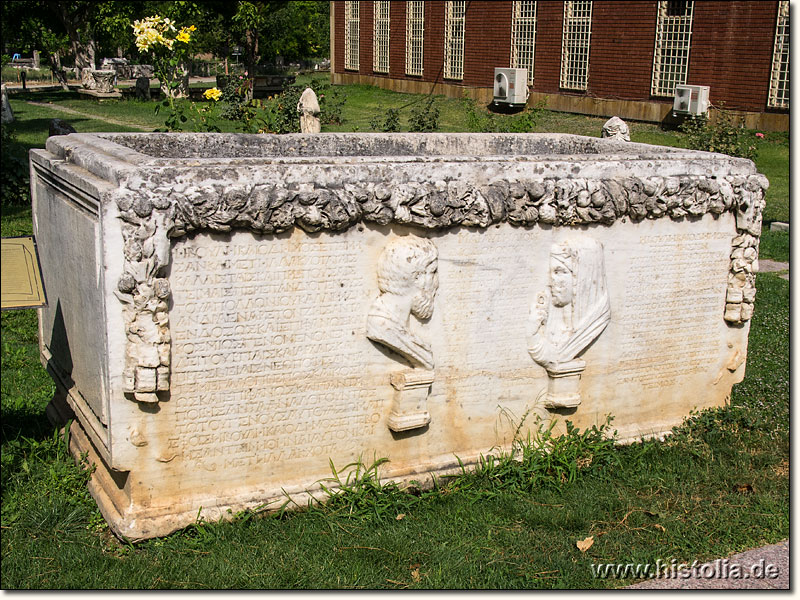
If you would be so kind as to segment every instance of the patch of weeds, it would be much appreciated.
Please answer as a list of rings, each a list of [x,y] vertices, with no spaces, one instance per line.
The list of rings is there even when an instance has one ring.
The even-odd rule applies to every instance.
[[[3,487],[2,518],[4,525],[15,525],[26,529],[30,535],[52,535],[56,533],[85,528],[88,519],[96,519],[99,512],[87,489],[87,484],[94,470],[94,465],[89,464],[85,453],[76,466],[69,454],[69,422],[62,433],[54,431],[53,435],[40,441],[21,436],[5,442],[2,455]]]
[[[527,133],[533,131],[541,121],[547,103],[547,99],[542,99],[535,106],[527,107],[521,112],[515,115],[500,115],[478,108],[473,100],[465,97],[461,103],[466,116],[467,127],[470,131],[486,133]]]
[[[417,503],[421,497],[403,490],[394,481],[382,482],[379,473],[380,467],[389,461],[385,458],[380,458],[367,465],[360,460],[351,463],[338,470],[330,460],[332,476],[319,482],[322,491],[326,498],[323,503],[314,505],[312,509],[321,511],[327,515],[351,518],[368,518],[382,522],[396,520],[398,515],[408,513]]]
[[[481,457],[475,469],[471,471],[462,465],[461,473],[451,479],[449,486],[454,490],[474,490],[484,494],[493,494],[501,491],[531,491],[548,487],[557,489],[566,484],[574,483],[581,475],[606,473],[610,467],[618,464],[619,460],[615,446],[616,431],[611,432],[610,425],[613,417],[609,416],[603,424],[581,431],[569,421],[565,422],[566,432],[560,435],[554,434],[555,421],[522,440],[515,437],[511,451]]]
[[[385,119],[380,114],[376,115],[371,119],[370,124],[373,131],[390,132],[400,132],[400,113],[398,108],[389,108],[386,112]]]

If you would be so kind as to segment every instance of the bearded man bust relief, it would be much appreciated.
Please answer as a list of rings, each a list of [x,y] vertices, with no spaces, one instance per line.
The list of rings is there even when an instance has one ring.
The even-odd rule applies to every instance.
[[[373,303],[369,311],[367,321],[367,338],[387,347],[407,359],[413,366],[432,369],[435,364],[429,341],[414,331],[411,315],[420,320],[428,320],[432,315],[435,296],[438,289],[438,251],[429,239],[404,237],[389,242],[380,256],[377,267],[377,280],[381,294]]]
[[[377,278],[380,294],[374,301],[368,311],[366,333],[367,338],[397,354],[410,364],[412,368],[390,373],[390,382],[395,391],[393,408],[388,424],[390,429],[397,432],[424,427],[431,421],[427,408],[427,398],[434,379],[434,358],[430,342],[419,330],[419,322],[430,319],[433,313],[435,296],[438,289],[438,252],[435,245],[427,239],[408,236],[395,239],[389,242],[378,259]]]

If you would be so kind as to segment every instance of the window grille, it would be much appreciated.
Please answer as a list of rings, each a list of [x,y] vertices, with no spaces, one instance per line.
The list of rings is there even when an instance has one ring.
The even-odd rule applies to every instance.
[[[673,96],[675,92],[675,85],[686,84],[688,73],[690,48],[693,14],[693,1],[680,0],[658,1],[658,12],[656,29],[654,58],[651,87],[651,94],[655,96]]]
[[[444,77],[451,79],[463,79],[465,14],[466,0],[448,0],[446,4],[445,33]]]
[[[789,0],[781,0],[779,6],[776,29],[768,103],[768,107],[781,108],[789,108]]]
[[[345,2],[345,37],[344,42],[345,64],[345,69],[355,70],[359,70],[359,32],[360,28],[359,13],[359,2],[349,0]]]
[[[389,0],[376,0],[374,3],[374,39],[373,68],[374,72],[383,73],[389,73],[389,38],[390,16],[390,4]]]
[[[424,1],[407,1],[406,6],[406,75],[422,76],[423,72],[423,45],[424,23]]]
[[[564,7],[560,87],[568,89],[586,90],[588,82],[589,56],[590,41],[591,35],[592,1],[564,1]]]
[[[528,83],[532,85],[534,76],[534,57],[536,26],[536,0],[515,0],[513,4],[512,23],[512,35],[510,68],[527,68]]]

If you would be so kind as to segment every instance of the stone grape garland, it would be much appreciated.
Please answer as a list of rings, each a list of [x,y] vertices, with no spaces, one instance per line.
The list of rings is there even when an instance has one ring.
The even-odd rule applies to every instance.
[[[169,392],[170,338],[168,313],[169,283],[164,271],[169,261],[169,239],[204,230],[222,232],[243,228],[260,234],[280,233],[297,226],[308,232],[344,230],[359,222],[386,225],[396,223],[434,229],[462,226],[485,228],[504,221],[516,226],[548,225],[571,226],[598,223],[606,225],[625,219],[637,221],[667,217],[676,220],[733,212],[736,216],[737,234],[732,243],[724,319],[733,326],[749,321],[753,313],[757,252],[767,179],[761,175],[710,178],[689,176],[611,179],[553,178],[514,182],[499,181],[478,187],[455,181],[411,182],[392,185],[364,183],[325,188],[304,184],[294,189],[272,184],[245,185],[234,183],[214,182],[177,191],[176,187],[120,188],[115,194],[123,232],[125,263],[117,294],[125,307],[128,344],[124,374],[124,390],[140,402],[158,403],[158,394]]]

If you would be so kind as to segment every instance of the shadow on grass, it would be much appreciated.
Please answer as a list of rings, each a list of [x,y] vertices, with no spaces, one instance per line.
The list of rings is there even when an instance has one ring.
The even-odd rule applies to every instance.
[[[5,205],[2,206],[2,219],[30,218],[31,208],[30,203],[25,204]]]
[[[24,438],[41,441],[53,435],[54,426],[49,420],[44,412],[32,412],[27,408],[4,407],[2,423],[0,427],[0,443],[4,445],[9,441]]]
[[[52,102],[77,99],[83,98],[77,91],[53,90],[29,90],[12,93],[9,98],[16,100],[40,102]]]

